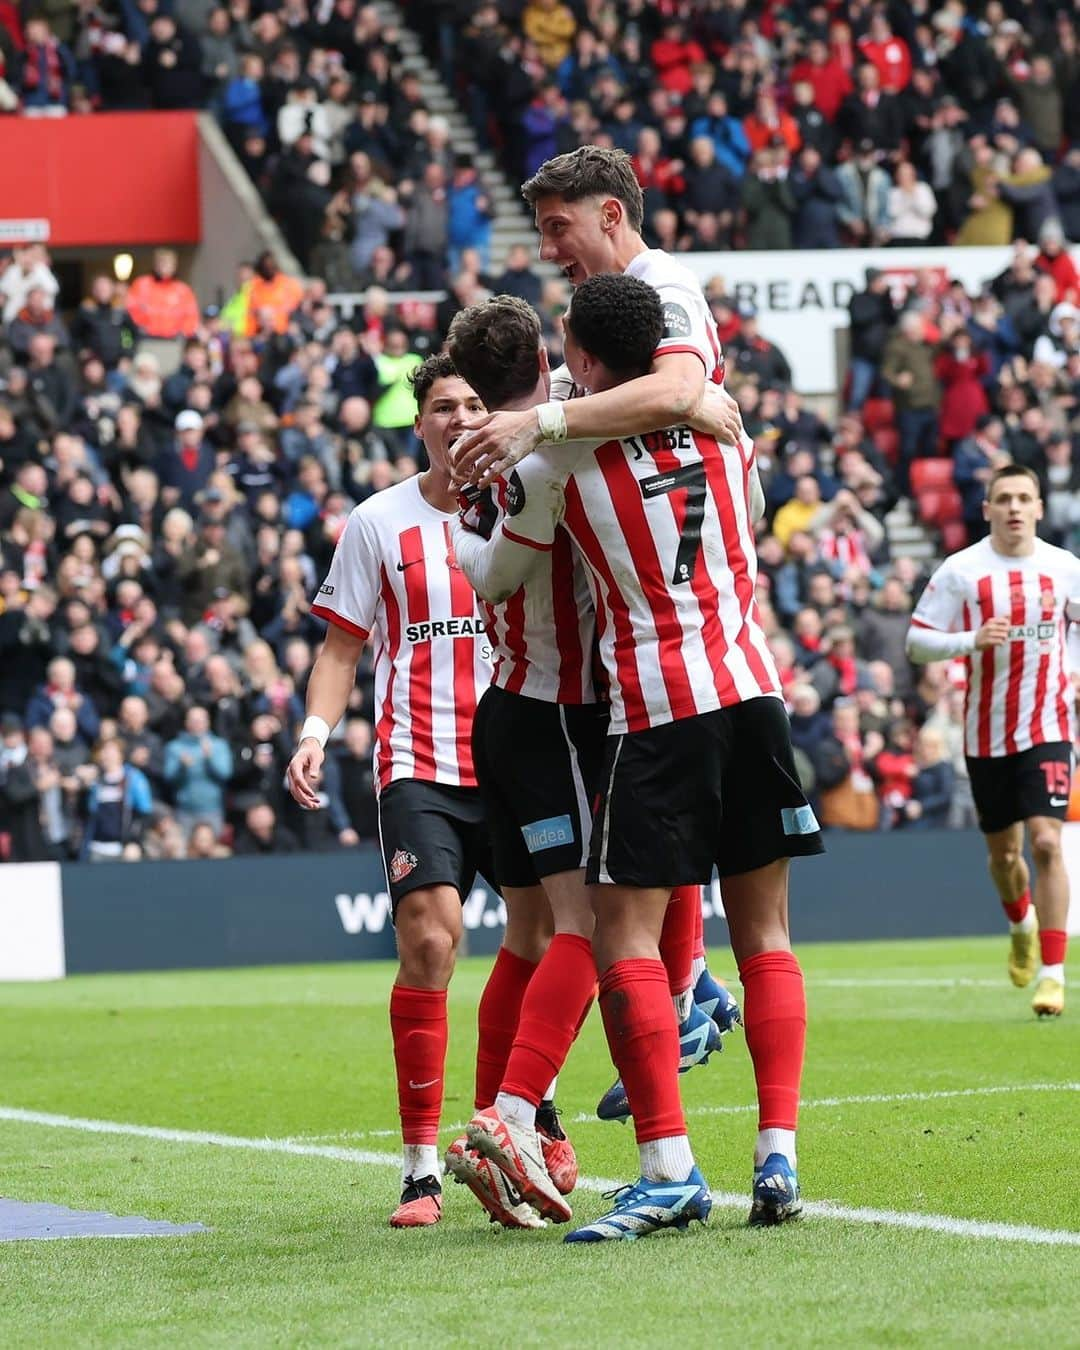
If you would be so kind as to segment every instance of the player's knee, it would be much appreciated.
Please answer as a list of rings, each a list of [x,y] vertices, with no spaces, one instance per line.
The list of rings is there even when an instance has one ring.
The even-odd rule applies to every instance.
[[[989,868],[992,873],[1009,873],[1017,866],[1021,859],[1021,853],[1018,847],[1009,847],[996,850],[989,855]]]
[[[430,924],[412,930],[404,942],[399,931],[399,958],[404,971],[409,972],[419,987],[439,987],[447,983],[453,970],[459,935],[440,925]]]
[[[1031,847],[1032,857],[1036,867],[1041,870],[1045,870],[1058,862],[1061,856],[1061,844],[1059,832],[1051,829],[1042,829],[1033,833],[1031,839]]]

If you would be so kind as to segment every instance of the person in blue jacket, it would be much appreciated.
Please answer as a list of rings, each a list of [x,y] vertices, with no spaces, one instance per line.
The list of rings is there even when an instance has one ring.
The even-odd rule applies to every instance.
[[[98,861],[142,856],[139,846],[143,827],[152,810],[152,792],[146,776],[136,767],[125,762],[124,747],[118,739],[102,742],[96,755],[98,774],[88,791],[85,824],[80,853],[80,858]]]
[[[172,791],[178,821],[187,834],[197,821],[206,821],[213,825],[216,834],[220,835],[224,822],[224,789],[233,773],[233,756],[227,741],[211,733],[209,714],[205,707],[193,706],[186,714],[183,732],[167,744],[165,749],[164,778]]]

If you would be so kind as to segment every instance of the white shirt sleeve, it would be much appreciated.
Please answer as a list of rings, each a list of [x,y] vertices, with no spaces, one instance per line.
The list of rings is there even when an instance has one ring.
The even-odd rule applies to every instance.
[[[718,347],[710,329],[709,314],[700,290],[691,291],[681,284],[662,281],[655,285],[663,306],[664,334],[653,355],[658,356],[682,352],[691,352],[701,359],[707,374],[712,372],[718,361]]]
[[[565,485],[574,467],[585,455],[593,453],[598,442],[573,441],[557,446],[543,446],[496,485],[495,496],[499,514],[488,539],[469,528],[463,512],[453,524],[455,558],[478,595],[490,603],[499,603],[509,598],[526,582],[544,553],[551,551],[556,531],[565,509]]]
[[[374,627],[381,591],[381,567],[377,544],[359,507],[350,514],[339,540],[325,580],[321,586],[312,607],[312,612],[359,637],[367,638]]]
[[[954,572],[947,561],[934,574],[925,588],[913,613],[906,644],[909,657],[918,663],[923,664],[968,653],[974,649],[975,631],[956,631],[962,615],[963,601]]]

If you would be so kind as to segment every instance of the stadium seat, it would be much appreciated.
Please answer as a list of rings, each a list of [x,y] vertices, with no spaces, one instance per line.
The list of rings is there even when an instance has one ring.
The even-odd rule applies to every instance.
[[[927,489],[917,495],[918,512],[921,522],[930,525],[943,526],[949,522],[960,522],[962,518],[962,500],[959,493],[954,489]]]
[[[968,534],[967,527],[963,521],[950,520],[943,523],[941,527],[941,541],[943,553],[947,555],[954,553],[966,547],[968,543]]]
[[[881,426],[873,433],[872,438],[874,444],[890,465],[895,464],[898,460],[900,439],[898,431],[891,426]]]
[[[882,398],[870,398],[864,404],[861,411],[864,426],[868,434],[872,436],[879,430],[893,427],[895,422],[894,406],[891,400]]]
[[[942,490],[954,487],[954,466],[951,459],[926,458],[913,460],[910,466],[910,480],[912,491],[917,495],[925,490],[932,489]]]

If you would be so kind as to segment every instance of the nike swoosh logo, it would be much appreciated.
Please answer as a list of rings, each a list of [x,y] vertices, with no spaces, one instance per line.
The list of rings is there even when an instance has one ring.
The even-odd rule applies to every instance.
[[[437,1078],[422,1083],[418,1083],[410,1079],[409,1084],[410,1089],[419,1090],[435,1085],[440,1080]]]
[[[407,568],[423,561],[422,559],[413,559],[407,562],[403,562],[399,561],[397,565],[397,571],[402,572]]]
[[[1049,800],[1049,804],[1054,807],[1060,807],[1068,805],[1068,798],[1059,798],[1051,797]]]

